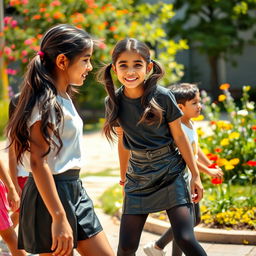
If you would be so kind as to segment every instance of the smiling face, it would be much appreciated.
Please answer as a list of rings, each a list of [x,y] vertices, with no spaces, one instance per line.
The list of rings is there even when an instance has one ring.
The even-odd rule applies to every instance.
[[[115,72],[120,83],[124,85],[126,90],[137,89],[141,89],[147,74],[150,70],[152,67],[152,63],[148,64],[147,63],[142,57],[141,55],[134,51],[126,51],[122,53],[121,53],[117,59],[116,63],[112,66]]]
[[[69,65],[67,69],[67,76],[68,84],[73,85],[79,86],[83,85],[84,81],[85,80],[87,75],[93,68],[91,64],[91,58],[93,50],[92,48],[85,51],[85,52],[74,59]]]

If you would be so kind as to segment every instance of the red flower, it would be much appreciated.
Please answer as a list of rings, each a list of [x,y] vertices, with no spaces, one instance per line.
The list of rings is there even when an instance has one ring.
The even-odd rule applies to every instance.
[[[212,161],[217,161],[218,157],[217,155],[210,153],[208,154],[207,155],[208,159]]]
[[[251,167],[256,166],[256,161],[249,160],[247,163],[247,165],[251,166],[253,166]]]
[[[221,148],[217,148],[213,150],[216,152],[219,153],[223,150]]]
[[[222,184],[223,180],[224,179],[218,178],[212,178],[211,181],[211,183],[215,185]]]
[[[212,168],[215,169],[219,166],[215,163],[213,163],[209,165],[208,168]]]
[[[252,130],[256,130],[256,125],[254,125],[250,128],[252,128]]]

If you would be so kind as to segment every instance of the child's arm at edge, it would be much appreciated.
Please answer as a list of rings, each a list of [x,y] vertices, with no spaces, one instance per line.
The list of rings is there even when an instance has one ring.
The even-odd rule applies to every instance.
[[[200,177],[199,171],[197,167],[196,162],[193,155],[191,144],[190,144],[186,135],[182,129],[181,124],[180,117],[172,122],[169,123],[170,130],[176,144],[181,154],[192,174],[191,185],[191,194],[193,195],[197,194],[197,198],[193,200],[195,203],[199,202],[203,197],[203,188]]]
[[[115,130],[117,134],[118,138],[118,153],[119,157],[120,171],[120,180],[123,182],[127,181],[126,180],[126,172],[128,167],[128,163],[130,156],[130,151],[126,149],[125,148],[123,144],[123,129],[120,127],[115,127]]]

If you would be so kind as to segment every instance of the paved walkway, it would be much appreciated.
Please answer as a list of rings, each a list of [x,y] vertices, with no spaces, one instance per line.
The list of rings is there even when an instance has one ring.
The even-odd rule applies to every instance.
[[[103,171],[109,168],[112,169],[118,169],[118,159],[117,148],[115,144],[111,146],[99,132],[87,134],[85,136],[86,162],[86,166],[82,169],[82,173],[91,172],[89,173]],[[216,244],[212,243],[201,243],[209,256],[256,256],[256,246],[246,245]],[[118,182],[118,177],[103,177],[89,176],[84,179],[84,186],[97,207],[98,198],[107,188]],[[111,244],[112,248],[116,251],[118,241],[119,221],[103,213],[101,209],[96,208],[96,211]],[[145,256],[145,255],[142,249],[145,244],[150,241],[155,240],[160,236],[144,231],[141,238],[140,245],[136,255],[139,256]],[[0,256],[9,255],[5,252],[7,251],[1,240],[0,242]],[[0,157],[7,166],[7,153],[0,151]],[[168,245],[166,249],[168,251],[167,255],[171,255],[171,245]],[[1,149],[5,146],[5,142],[0,142],[0,149]],[[1,254],[1,247],[3,251]]]

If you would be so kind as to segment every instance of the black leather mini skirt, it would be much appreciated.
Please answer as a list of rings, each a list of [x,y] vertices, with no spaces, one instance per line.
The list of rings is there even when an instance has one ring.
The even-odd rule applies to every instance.
[[[73,231],[74,243],[74,248],[77,248],[77,241],[84,240],[93,236],[102,231],[102,227],[94,211],[93,204],[82,185],[82,182],[79,178],[79,170],[69,170],[64,173],[53,176],[59,196],[66,213],[67,218]],[[51,227],[52,219],[39,193],[31,173],[23,190],[21,201],[20,218],[18,237],[18,248],[34,254],[45,253],[50,253],[52,241],[51,234]]]
[[[176,206],[191,203],[190,194],[188,190],[186,182],[183,175],[186,165],[178,150],[168,146],[152,151],[131,151],[131,156],[129,161],[128,168],[126,175],[127,181],[125,185],[125,194],[123,206],[123,214],[146,214],[169,209]]]

